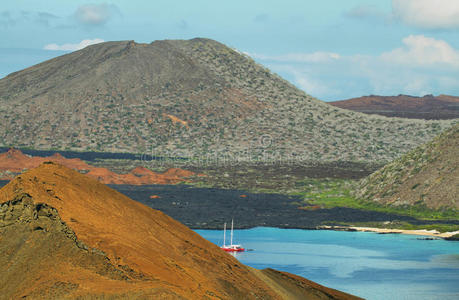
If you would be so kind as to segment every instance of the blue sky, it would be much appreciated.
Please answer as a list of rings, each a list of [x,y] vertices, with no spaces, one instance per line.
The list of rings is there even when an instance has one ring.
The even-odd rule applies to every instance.
[[[92,43],[114,40],[134,40],[138,42],[149,42],[160,39],[185,39],[197,37],[208,37],[219,41],[246,53],[312,95],[326,101],[337,100],[371,94],[391,95],[402,94],[420,95],[429,94],[446,94],[459,95],[459,0],[335,0],[233,1],[198,0],[192,1],[164,0],[142,1],[133,0],[105,1],[17,0],[0,4],[0,77],[47,59],[75,50]]]

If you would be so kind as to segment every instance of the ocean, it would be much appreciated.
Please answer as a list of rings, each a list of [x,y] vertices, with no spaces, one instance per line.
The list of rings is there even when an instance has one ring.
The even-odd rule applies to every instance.
[[[273,268],[299,275],[323,285],[369,299],[455,299],[459,299],[459,242],[440,240],[423,240],[422,236],[395,234],[381,234],[366,232],[349,232],[322,230],[285,229],[259,227],[251,229],[234,230],[235,244],[240,243],[250,251],[234,254],[238,260],[247,265],[260,269]],[[215,230],[195,230],[199,235],[220,246],[223,241],[223,231]],[[227,232],[227,243],[229,243],[229,232]]]

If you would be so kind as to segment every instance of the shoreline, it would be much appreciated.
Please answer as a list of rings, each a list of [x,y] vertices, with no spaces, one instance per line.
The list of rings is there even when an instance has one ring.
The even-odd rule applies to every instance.
[[[459,233],[459,231],[447,232],[440,232],[436,230],[430,230],[422,229],[416,230],[394,229],[384,228],[368,227],[346,226],[337,226],[324,225],[310,228],[306,227],[294,227],[272,226],[264,226],[242,227],[235,227],[234,230],[251,230],[249,229],[268,227],[266,228],[288,229],[311,230],[317,230],[343,231],[348,232],[370,232],[380,234],[400,234],[422,236],[448,240],[447,239]],[[189,227],[193,230],[215,230],[213,231],[223,230],[220,228],[191,227]]]
[[[347,231],[370,232],[381,234],[399,234],[414,235],[434,237],[443,238],[448,238],[453,236],[459,233],[459,231],[447,232],[440,232],[436,230],[432,230],[420,229],[416,230],[394,229],[384,228],[368,227],[346,226],[329,226],[325,225],[318,228],[319,229],[326,230]]]

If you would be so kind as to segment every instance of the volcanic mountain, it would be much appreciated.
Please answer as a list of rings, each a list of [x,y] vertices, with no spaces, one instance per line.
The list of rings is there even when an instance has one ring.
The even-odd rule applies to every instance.
[[[18,72],[13,73],[0,80],[0,140],[3,145],[41,149],[65,149],[116,152],[147,153],[159,156],[204,158],[210,161],[219,159],[234,160],[293,161],[298,162],[314,160],[343,161],[389,161],[433,137],[452,124],[446,121],[418,121],[371,116],[333,107],[308,95],[255,62],[248,56],[213,40],[198,38],[190,40],[165,40],[144,44],[127,41],[100,43],[47,61]]]
[[[391,96],[379,96],[372,95],[340,101],[327,102],[334,106],[364,113],[382,115],[390,117],[397,117],[419,119],[448,119],[459,118],[459,97],[444,95],[435,96],[431,95],[426,95],[422,97],[417,97],[405,95]]]
[[[273,270],[255,270],[244,265],[188,228],[164,214],[138,203],[94,180],[75,171],[51,162],[46,162],[38,167],[20,175],[0,190],[0,287],[2,299],[60,299],[67,298],[90,299],[281,299],[356,299],[356,297],[326,288],[296,276]]]
[[[438,209],[446,208],[458,210],[459,206],[458,198],[459,192],[459,124],[456,125],[443,133],[430,142],[419,147],[377,171],[361,181],[357,193],[358,197],[379,202],[384,204],[397,205],[422,205],[429,208]]]
[[[105,184],[127,184],[132,185],[155,184],[174,184],[186,181],[186,178],[197,174],[193,172],[175,168],[171,168],[162,173],[156,173],[146,168],[140,166],[135,168],[126,174],[119,174],[102,167],[97,167],[90,165],[78,158],[68,159],[58,153],[56,153],[49,157],[29,156],[24,154],[19,150],[13,148],[8,151],[0,154],[0,180],[11,180],[12,178],[25,170],[37,167],[42,163],[48,161],[56,162],[65,166],[82,172],[91,177],[96,179]]]

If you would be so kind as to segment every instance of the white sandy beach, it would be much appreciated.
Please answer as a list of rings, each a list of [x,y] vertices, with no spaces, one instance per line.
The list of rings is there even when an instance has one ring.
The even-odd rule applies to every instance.
[[[363,227],[359,227],[351,226],[347,227],[341,226],[321,226],[320,229],[341,230],[352,230],[365,232],[386,233],[394,233],[403,234],[416,235],[436,237],[443,238],[447,238],[457,234],[459,234],[459,231],[447,232],[440,233],[439,231],[435,230],[427,230],[423,229],[419,230],[415,230],[393,229],[383,228]]]
[[[432,236],[444,238],[450,237],[454,235],[459,233],[459,231],[450,232],[446,232],[440,233],[439,231],[435,230],[427,230],[423,229],[419,230],[414,230],[392,229],[381,228],[363,227],[351,227],[349,228],[354,229],[358,231],[366,231],[380,233],[396,233],[414,235]]]

